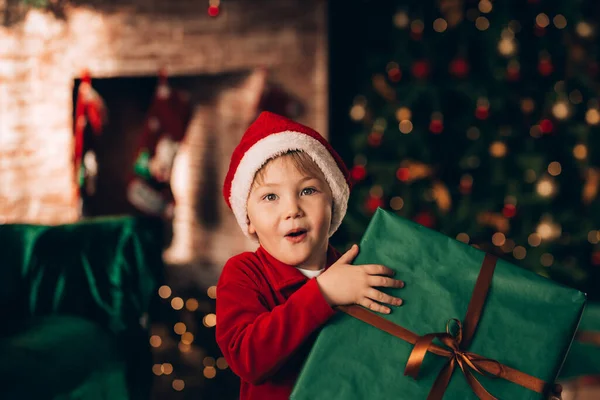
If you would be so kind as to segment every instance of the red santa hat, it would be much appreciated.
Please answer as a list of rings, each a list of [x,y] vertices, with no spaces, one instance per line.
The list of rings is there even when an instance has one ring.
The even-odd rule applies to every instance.
[[[305,152],[315,163],[323,173],[333,195],[333,211],[329,237],[333,234],[339,227],[346,213],[351,184],[348,170],[341,158],[324,138],[314,130],[282,116],[269,112],[262,112],[254,122],[248,128],[232,155],[228,172],[224,181],[223,194],[226,202],[233,212],[244,234],[248,236],[247,201],[255,175],[270,159],[294,150]]]

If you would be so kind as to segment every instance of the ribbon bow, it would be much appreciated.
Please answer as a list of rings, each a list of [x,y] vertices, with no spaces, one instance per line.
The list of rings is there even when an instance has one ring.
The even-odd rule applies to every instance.
[[[448,385],[454,369],[458,365],[476,395],[483,400],[498,400],[481,385],[472,372],[473,371],[479,374],[488,376],[499,377],[502,373],[491,370],[489,364],[495,364],[498,370],[502,372],[502,364],[494,360],[482,357],[472,352],[464,351],[461,347],[463,340],[463,330],[461,322],[456,319],[451,319],[447,324],[445,333],[433,333],[422,336],[417,340],[408,360],[404,374],[417,379],[419,371],[428,350],[434,339],[437,338],[450,350],[442,349],[438,349],[437,354],[450,358],[439,374],[429,394],[428,399],[441,399]],[[455,322],[458,330],[456,334],[452,334],[450,330],[450,322]]]

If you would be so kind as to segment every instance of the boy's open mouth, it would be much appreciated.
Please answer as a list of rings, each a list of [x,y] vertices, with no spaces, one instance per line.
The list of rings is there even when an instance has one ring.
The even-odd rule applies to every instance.
[[[295,229],[288,232],[285,236],[288,237],[297,237],[302,235],[306,233],[308,231],[305,229],[298,228],[300,229]]]

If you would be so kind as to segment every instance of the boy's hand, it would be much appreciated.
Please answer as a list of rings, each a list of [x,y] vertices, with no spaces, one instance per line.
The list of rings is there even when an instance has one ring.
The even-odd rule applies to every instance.
[[[358,245],[353,245],[351,249],[341,256],[339,260],[332,265],[316,279],[327,302],[332,306],[358,304],[374,311],[386,314],[390,313],[390,308],[378,303],[384,303],[397,306],[402,305],[402,300],[388,295],[374,288],[377,287],[389,287],[400,288],[404,286],[404,282],[389,277],[394,275],[394,271],[382,265],[371,264],[355,266],[350,264],[358,254]]]

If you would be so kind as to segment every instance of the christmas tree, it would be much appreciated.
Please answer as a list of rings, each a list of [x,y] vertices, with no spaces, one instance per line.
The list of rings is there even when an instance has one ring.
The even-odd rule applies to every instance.
[[[345,245],[359,241],[376,207],[387,209],[550,278],[588,292],[590,298],[600,299],[600,208],[597,196],[600,179],[599,159],[598,44],[594,23],[598,7],[595,1],[477,1],[443,0],[436,2],[396,1],[391,12],[365,12],[368,23],[361,40],[366,51],[361,75],[365,85],[358,87],[346,109],[349,131],[343,135],[349,145],[338,147],[349,164],[355,184],[340,240]]]

